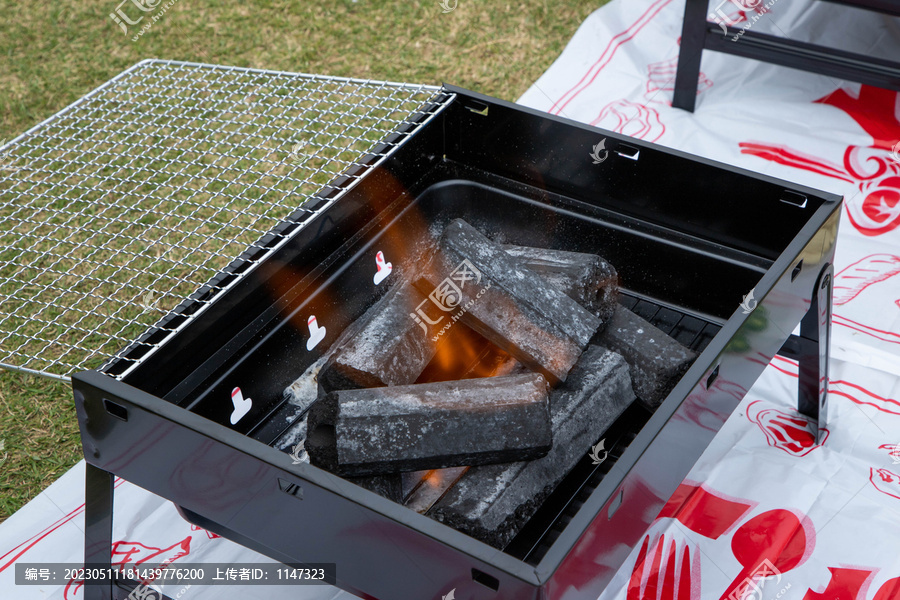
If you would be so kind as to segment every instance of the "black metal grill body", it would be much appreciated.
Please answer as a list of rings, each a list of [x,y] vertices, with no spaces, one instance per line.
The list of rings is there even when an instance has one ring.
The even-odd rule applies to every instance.
[[[780,351],[801,361],[800,410],[824,424],[832,265],[841,198],[723,165],[448,86],[445,95],[422,111],[432,117],[381,163],[206,310],[119,381],[107,374],[123,373],[154,339],[151,330],[122,361],[72,377],[88,472],[86,562],[108,562],[112,473],[174,502],[190,521],[286,563],[335,562],[339,586],[367,598],[440,598],[455,587],[457,596],[498,600],[595,598],[773,356]],[[372,283],[375,252],[382,251],[397,269],[409,268],[421,249],[409,240],[458,216],[505,242],[598,253],[617,267],[624,290],[623,301],[702,354],[654,414],[634,406],[605,433],[610,458],[597,468],[585,457],[503,552],[308,464],[298,464],[273,446],[290,423],[281,392],[334,341],[336,335],[384,292]],[[234,427],[228,422],[231,389],[238,385],[254,402],[253,410]],[[320,349],[306,350],[308,316],[314,314],[330,333]],[[110,587],[88,586],[85,597],[114,598]],[[599,165],[589,154],[604,137],[607,156]],[[740,306],[751,289],[758,304],[749,315]],[[321,192],[324,199],[342,190],[340,179]],[[220,278],[243,268],[239,258]],[[187,301],[168,320],[192,309]]]

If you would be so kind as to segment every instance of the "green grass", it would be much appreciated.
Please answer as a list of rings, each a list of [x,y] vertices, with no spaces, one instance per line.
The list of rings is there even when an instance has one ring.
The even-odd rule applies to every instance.
[[[58,0],[46,3],[0,0],[3,18],[0,22],[0,141],[9,139],[38,123],[142,59],[158,58],[352,77],[434,84],[450,83],[513,101],[554,62],[583,19],[607,0],[540,1],[460,0],[452,12],[442,13],[438,0],[403,2],[331,0],[327,3],[258,1],[251,4],[219,1],[179,0],[140,39],[131,42],[138,25],[126,36],[109,16],[119,3],[114,0]],[[79,460],[81,452],[70,389],[65,383],[0,370],[0,522],[6,518]],[[122,8],[133,15],[131,3]]]

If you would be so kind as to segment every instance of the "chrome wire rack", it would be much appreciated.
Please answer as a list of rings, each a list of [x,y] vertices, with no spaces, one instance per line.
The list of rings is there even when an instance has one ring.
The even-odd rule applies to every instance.
[[[397,131],[409,133],[440,111],[440,87],[361,80],[148,59],[136,65],[0,148],[0,366],[66,380],[70,373],[107,362],[281,221],[303,223],[341,197],[338,193],[311,209],[302,206],[328,183],[358,164],[360,173],[375,166],[408,138]],[[251,259],[254,264],[279,247],[269,239]],[[411,121],[425,106],[436,106],[425,120]],[[227,288],[252,271],[252,267],[229,279]],[[219,290],[214,286],[201,302],[210,302]],[[166,336],[153,336],[158,348]]]

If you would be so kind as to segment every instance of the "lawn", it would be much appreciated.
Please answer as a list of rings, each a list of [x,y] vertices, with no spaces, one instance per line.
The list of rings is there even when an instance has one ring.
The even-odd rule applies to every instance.
[[[541,1],[457,0],[406,2],[335,0],[326,3],[257,1],[253,3],[177,0],[152,27],[132,42],[140,27],[131,25],[127,36],[109,15],[120,5],[113,0],[57,0],[46,3],[0,0],[3,17],[0,29],[0,142],[15,137],[142,59],[157,58],[341,76],[433,84],[450,83],[513,101],[553,63],[584,18],[607,0],[574,0],[564,3]],[[81,459],[81,448],[69,386],[63,382],[0,370],[0,523]],[[16,267],[0,261],[0,278]],[[127,14],[135,11],[130,2],[121,5]]]

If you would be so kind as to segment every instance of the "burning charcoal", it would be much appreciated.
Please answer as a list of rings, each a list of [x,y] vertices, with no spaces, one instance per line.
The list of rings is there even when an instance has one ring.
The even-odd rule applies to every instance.
[[[458,480],[470,467],[453,467],[451,468],[403,473],[404,491],[404,506],[424,515]],[[409,493],[405,491],[409,485]]]
[[[467,326],[461,325],[450,329],[438,340],[435,359],[426,367],[416,383],[469,379],[525,373],[531,372],[507,353]]]
[[[336,343],[332,357],[328,360],[319,377],[319,383],[323,392],[338,390],[412,384],[418,377],[435,354],[435,332],[430,330],[428,323],[412,318],[418,306],[424,299],[407,281],[397,283],[355,323],[351,325]]]
[[[332,392],[318,402],[310,409],[306,447],[313,464],[342,475],[364,475],[533,459],[546,454],[552,443],[547,383],[540,374],[532,374]]]
[[[554,384],[564,380],[584,347],[601,325],[601,321],[573,300],[555,288],[461,219],[456,219],[445,228],[439,243],[439,251],[420,279],[415,281],[416,288],[427,294],[440,315],[438,338],[459,319],[532,369],[541,372]]]
[[[652,409],[658,407],[692,363],[697,355],[639,316],[619,305],[612,319],[598,339],[599,343],[623,355],[630,367],[634,391],[637,397],[643,404]]]
[[[614,267],[598,255],[585,253],[519,246],[502,246],[507,253],[517,258],[530,269],[596,315],[606,324],[611,318],[617,305],[618,289],[618,276]]]
[[[535,512],[550,493],[634,399],[626,363],[621,356],[604,348],[592,345],[587,348],[563,385],[551,392],[550,400],[554,445],[546,456],[537,460],[471,467],[427,514],[433,518],[498,548],[503,549]]]

